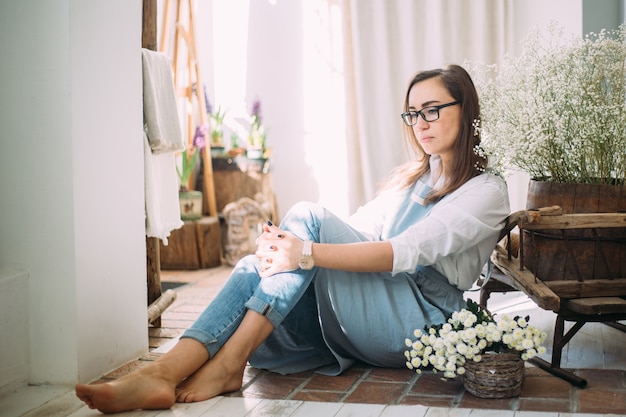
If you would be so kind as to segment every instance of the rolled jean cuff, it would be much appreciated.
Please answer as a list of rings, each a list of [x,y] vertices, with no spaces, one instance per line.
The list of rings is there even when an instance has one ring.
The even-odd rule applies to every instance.
[[[253,296],[245,303],[245,307],[258,313],[265,317],[270,321],[274,328],[276,328],[283,322],[284,318],[279,312],[275,310],[271,304],[265,301]]]
[[[215,355],[224,344],[226,340],[221,341],[216,338],[210,334],[198,329],[189,328],[181,335],[180,339],[186,338],[190,338],[204,345],[208,352],[210,358],[214,357]]]

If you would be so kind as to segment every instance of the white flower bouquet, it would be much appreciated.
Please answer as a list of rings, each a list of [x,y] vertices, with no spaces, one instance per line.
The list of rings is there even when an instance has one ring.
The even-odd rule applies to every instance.
[[[589,34],[585,37],[566,37],[562,28],[553,22],[548,28],[546,37],[537,27],[522,42],[523,52],[518,56],[507,56],[499,66],[467,61],[464,65],[472,76],[480,97],[481,119],[475,126],[480,130],[483,148],[489,159],[490,166],[503,173],[509,170],[523,170],[536,180],[566,183],[598,183],[623,185],[626,177],[626,64],[626,23],[617,30]]]
[[[496,320],[487,310],[483,309],[472,300],[467,300],[467,307],[455,313],[444,323],[427,327],[423,330],[416,329],[414,333],[415,341],[408,338],[404,341],[408,349],[404,352],[406,359],[406,366],[420,374],[423,369],[431,369],[435,373],[442,372],[444,378],[453,378],[464,374],[466,365],[469,361],[480,362],[484,354],[492,352],[519,352],[522,360],[527,360],[535,356],[544,354],[547,350],[542,346],[547,334],[528,324],[529,317],[518,317],[511,318],[505,315]]]

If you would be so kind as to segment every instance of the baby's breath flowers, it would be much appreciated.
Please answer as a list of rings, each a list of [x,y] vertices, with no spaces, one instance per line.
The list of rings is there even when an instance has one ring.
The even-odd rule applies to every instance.
[[[469,361],[479,362],[484,354],[488,352],[515,351],[519,352],[523,360],[527,360],[538,355],[544,354],[547,350],[542,346],[547,334],[528,324],[529,317],[511,317],[504,315],[496,321],[490,313],[471,300],[467,300],[467,307],[452,314],[450,318],[444,323],[427,327],[423,330],[415,329],[414,334],[415,340],[408,338],[404,341],[408,349],[404,352],[406,359],[406,366],[420,374],[423,369],[430,369],[434,372],[442,372],[444,378],[452,378],[465,374],[465,364]]]
[[[547,36],[535,27],[522,43],[523,51],[519,56],[507,56],[498,66],[468,61],[464,65],[471,75],[479,94],[481,110],[481,121],[473,126],[480,131],[483,148],[488,152],[490,166],[503,173],[511,169],[526,171],[533,179],[566,183],[602,183],[624,185],[626,178],[626,107],[624,103],[626,92],[626,23],[616,30],[591,33],[584,37],[565,36],[564,31],[557,23],[548,26]]]

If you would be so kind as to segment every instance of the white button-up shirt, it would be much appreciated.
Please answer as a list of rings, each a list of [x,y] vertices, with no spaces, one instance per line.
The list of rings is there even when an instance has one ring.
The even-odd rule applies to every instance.
[[[494,248],[506,217],[510,211],[509,201],[506,183],[501,177],[488,173],[483,173],[467,182],[458,189],[434,204],[425,217],[418,219],[403,231],[393,236],[389,236],[389,231],[394,227],[397,213],[404,211],[408,193],[412,192],[413,188],[398,191],[388,190],[383,192],[373,200],[362,207],[347,220],[350,225],[369,236],[373,240],[388,240],[392,245],[394,257],[392,274],[403,272],[413,272],[418,265],[431,266],[448,278],[448,282],[462,290],[469,289],[478,277]],[[430,178],[422,178],[428,185],[437,187]],[[431,162],[431,170],[436,167]],[[414,200],[411,204],[420,204]]]

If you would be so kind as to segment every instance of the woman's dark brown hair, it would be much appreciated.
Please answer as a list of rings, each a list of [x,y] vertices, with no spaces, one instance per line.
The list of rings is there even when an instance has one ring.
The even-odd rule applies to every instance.
[[[459,101],[461,108],[461,116],[459,133],[453,149],[454,155],[452,166],[447,166],[445,174],[446,180],[442,188],[438,190],[433,190],[427,197],[427,202],[433,202],[454,191],[467,181],[485,170],[487,165],[487,158],[474,150],[480,143],[480,132],[475,129],[474,124],[480,117],[480,113],[478,95],[470,76],[465,69],[457,65],[450,65],[443,69],[438,69],[419,72],[409,82],[404,102],[403,111],[408,111],[408,100],[410,91],[417,83],[433,78],[438,78],[456,102]],[[390,187],[408,188],[420,177],[430,170],[429,160],[431,156],[424,152],[415,135],[412,127],[404,125],[405,144],[413,158],[412,160],[395,171],[390,180]]]

